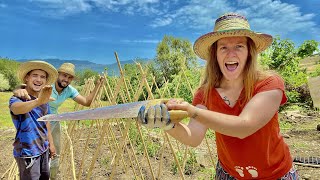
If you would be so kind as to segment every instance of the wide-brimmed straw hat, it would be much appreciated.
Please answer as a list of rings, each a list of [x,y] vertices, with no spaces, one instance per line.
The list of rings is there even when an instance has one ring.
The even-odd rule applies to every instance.
[[[213,43],[220,39],[225,37],[244,36],[251,38],[255,44],[257,49],[258,53],[264,50],[270,46],[272,42],[272,37],[271,35],[255,32],[251,30],[248,20],[242,15],[235,13],[228,13],[219,17],[215,22],[215,26],[213,32],[208,33],[198,38],[195,42],[193,47],[196,55],[205,60],[210,60],[210,49]]]
[[[25,77],[27,74],[28,73],[33,70],[41,70],[45,71],[48,75],[46,84],[53,84],[57,79],[58,73],[54,66],[44,61],[29,61],[21,64],[20,65],[18,69],[18,77],[21,81],[25,83]]]
[[[58,70],[58,72],[61,72],[66,73],[73,76],[74,78],[75,76],[75,65],[71,63],[63,63]]]

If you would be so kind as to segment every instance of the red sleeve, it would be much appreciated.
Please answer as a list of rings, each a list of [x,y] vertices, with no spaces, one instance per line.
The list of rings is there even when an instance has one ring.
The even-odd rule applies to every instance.
[[[204,104],[203,100],[204,102],[204,91],[200,89],[198,89],[195,94],[193,98],[192,105],[196,106],[196,105],[200,104]]]
[[[271,90],[280,89],[283,93],[282,99],[281,101],[281,105],[285,104],[287,102],[287,98],[285,94],[285,88],[283,79],[281,77],[274,75],[275,76],[271,76],[257,83],[255,86],[254,94],[258,94],[257,93]]]

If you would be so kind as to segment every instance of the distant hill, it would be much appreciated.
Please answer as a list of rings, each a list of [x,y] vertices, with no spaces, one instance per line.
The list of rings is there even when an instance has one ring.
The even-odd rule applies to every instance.
[[[47,62],[51,64],[56,68],[58,68],[62,65],[61,64],[68,62],[73,63],[76,67],[76,71],[81,71],[86,69],[90,69],[99,73],[104,72],[104,69],[107,68],[108,70],[108,74],[112,76],[114,75],[118,76],[120,73],[117,63],[109,64],[99,64],[95,63],[85,60],[70,60],[52,59],[36,59],[38,60],[42,60]],[[129,60],[125,61],[120,61],[120,62],[122,66],[126,64],[133,64],[134,62],[134,60]],[[139,62],[147,63],[149,61],[153,61],[149,59],[139,59]],[[16,61],[20,62],[23,62],[31,60],[32,59],[21,59]]]

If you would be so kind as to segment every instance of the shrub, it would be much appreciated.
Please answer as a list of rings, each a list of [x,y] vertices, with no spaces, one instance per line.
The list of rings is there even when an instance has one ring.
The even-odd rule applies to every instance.
[[[10,89],[9,81],[5,78],[3,74],[0,73],[0,91],[6,91]]]

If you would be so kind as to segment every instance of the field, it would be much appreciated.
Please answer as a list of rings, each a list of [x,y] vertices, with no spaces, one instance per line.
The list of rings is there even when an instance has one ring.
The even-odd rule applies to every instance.
[[[316,128],[319,123],[320,125],[320,120],[319,111],[303,110],[297,106],[293,106],[280,114],[281,119],[280,121],[282,134],[285,138],[285,140],[289,146],[293,157],[320,157],[320,133]],[[0,92],[0,109],[1,113],[0,126],[0,144],[1,148],[0,169],[0,179],[12,164],[14,160],[12,156],[12,144],[15,133],[15,130],[12,125],[8,109],[8,101],[12,93],[5,92],[7,93]],[[204,148],[204,143],[199,147],[195,148],[195,152],[197,152],[197,162],[202,169],[185,175],[185,179],[209,179],[213,177],[214,171],[208,165],[207,154],[201,154],[201,152]],[[91,177],[93,179],[106,179],[110,174],[110,170],[108,170],[107,165],[111,159],[107,158],[110,151],[103,145],[100,153],[101,157],[107,157],[98,159]],[[297,165],[296,166],[302,179],[313,179],[315,180],[320,179],[320,168],[298,165]],[[168,160],[169,157],[164,156],[165,160],[163,166],[164,170],[160,179],[179,179],[179,174],[172,173],[172,165]],[[122,172],[117,172],[114,179],[134,179],[132,174],[126,174]],[[61,111],[62,112],[72,111],[75,104],[71,101],[69,101],[62,106]],[[153,179],[147,169],[143,169],[144,179]],[[96,144],[89,144],[87,152],[93,152],[97,148]],[[78,152],[84,148],[85,144],[80,142],[77,147],[79,149],[74,151]],[[86,131],[82,130],[82,138],[90,134],[90,128]],[[151,158],[151,163],[159,163],[159,158],[157,155],[155,158]],[[75,158],[76,166],[79,165],[80,158],[76,152]],[[137,158],[143,158],[143,155],[138,153]],[[147,162],[140,161],[141,166]],[[213,146],[213,155],[215,150]],[[156,142],[158,138],[154,138]]]

